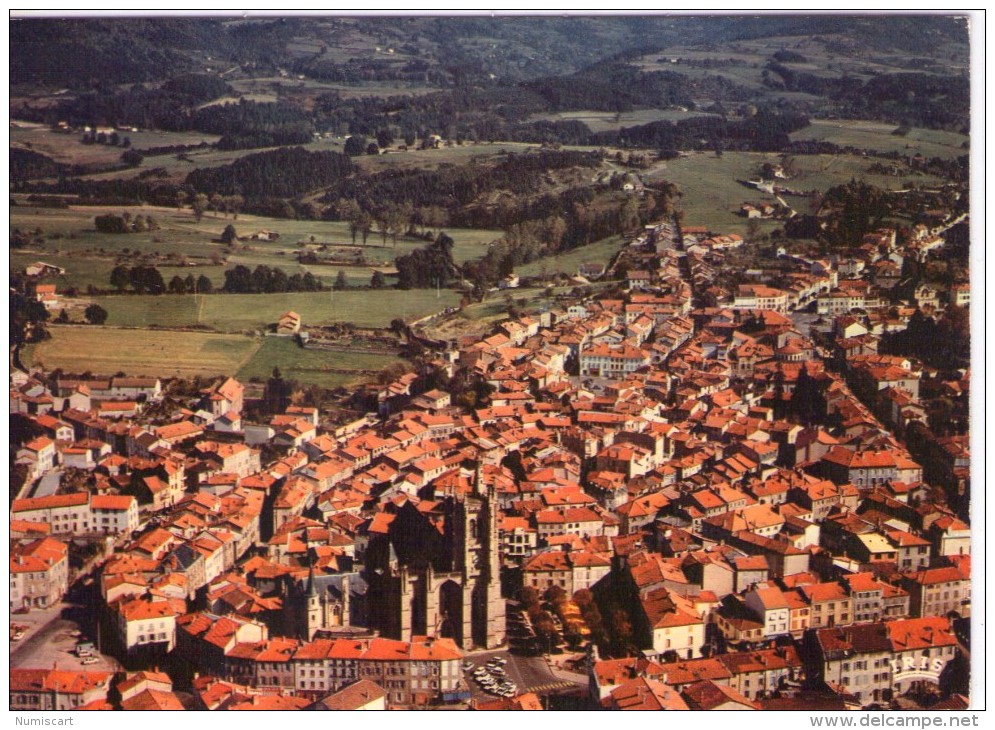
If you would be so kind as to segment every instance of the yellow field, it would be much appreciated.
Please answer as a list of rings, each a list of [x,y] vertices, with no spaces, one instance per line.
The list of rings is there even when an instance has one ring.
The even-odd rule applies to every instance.
[[[260,347],[262,339],[243,336],[188,332],[104,328],[81,326],[50,326],[51,339],[32,346],[25,352],[25,364],[51,369],[57,368],[76,373],[88,371],[105,375],[123,372],[129,375],[150,375],[161,377],[233,374],[249,361]]]

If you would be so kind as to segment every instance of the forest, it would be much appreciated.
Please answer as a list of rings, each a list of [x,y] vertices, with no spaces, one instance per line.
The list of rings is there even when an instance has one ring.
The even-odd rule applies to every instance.
[[[186,178],[186,185],[198,192],[208,194],[241,195],[249,199],[268,197],[291,198],[305,192],[326,187],[334,184],[355,171],[355,165],[346,155],[329,151],[310,152],[299,147],[289,147],[245,156],[228,165],[194,170]]]

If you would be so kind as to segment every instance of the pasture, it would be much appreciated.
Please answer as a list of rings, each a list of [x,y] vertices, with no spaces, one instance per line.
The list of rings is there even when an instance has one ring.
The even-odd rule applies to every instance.
[[[882,152],[898,152],[910,156],[919,153],[926,157],[953,158],[970,153],[962,145],[969,142],[969,136],[951,132],[918,128],[912,128],[906,136],[893,135],[896,125],[873,121],[853,120],[813,120],[810,126],[791,134],[792,141],[807,140],[827,141],[842,146],[850,146]]]
[[[570,276],[577,275],[579,266],[584,263],[607,263],[616,252],[622,248],[623,244],[622,237],[614,236],[553,256],[546,257],[516,268],[514,272],[520,276],[538,276],[544,272],[549,275],[560,273]]]
[[[773,202],[773,196],[738,183],[737,179],[754,178],[763,162],[781,163],[782,155],[748,152],[726,152],[720,158],[711,153],[693,153],[688,156],[657,164],[642,177],[650,186],[656,179],[676,183],[682,194],[677,206],[685,212],[684,224],[690,226],[707,226],[715,232],[746,234],[748,220],[738,215],[739,205],[744,202]],[[867,169],[876,160],[855,155],[797,155],[792,157],[797,173],[789,180],[783,181],[784,186],[801,191],[816,190],[822,192],[833,186],[848,182],[851,178],[862,179],[883,189],[898,189],[903,186],[904,178],[868,173]],[[808,201],[805,197],[789,196],[784,199],[800,213],[810,213]],[[761,230],[765,231],[781,225],[778,221],[761,221]],[[934,183],[936,178],[925,176],[915,178],[919,182]]]
[[[678,109],[639,109],[618,114],[612,112],[596,111],[573,111],[532,115],[527,121],[578,121],[583,123],[594,133],[602,132],[643,125],[658,121],[677,121],[698,116],[706,116],[705,112],[686,111]]]
[[[384,290],[353,290],[300,293],[258,294],[168,295],[118,295],[96,297],[92,299],[108,310],[108,325],[130,327],[178,327],[200,325],[224,332],[260,331],[276,321],[282,313],[292,310],[300,314],[305,327],[344,322],[366,327],[385,327],[396,317],[412,320],[457,304],[460,294],[452,290],[414,290],[406,291],[388,289]]]
[[[13,120],[9,132],[10,147],[28,149],[48,156],[59,163],[90,165],[106,165],[118,163],[125,148],[118,146],[95,144],[86,145],[82,143],[82,132],[63,133],[51,131],[48,126],[36,123]],[[129,137],[132,149],[138,149],[178,145],[195,145],[204,142],[214,144],[220,136],[198,132],[143,131],[118,131],[120,138]],[[112,174],[121,177],[121,172]],[[147,161],[144,166],[150,166]]]
[[[191,210],[149,206],[135,207],[103,207],[75,206],[65,209],[13,206],[10,210],[10,230],[39,231],[45,242],[11,252],[11,265],[15,271],[39,259],[65,269],[67,274],[52,280],[62,288],[109,287],[109,274],[119,259],[126,264],[147,253],[167,282],[175,275],[206,275],[216,287],[223,285],[225,267],[242,264],[253,268],[260,264],[281,268],[289,275],[309,270],[327,285],[331,285],[340,269],[345,271],[350,286],[368,286],[374,269],[391,269],[394,259],[428,243],[418,238],[399,237],[396,244],[373,230],[362,250],[364,265],[299,265],[294,253],[304,246],[352,244],[347,222],[286,220],[241,214],[237,218],[208,212],[197,222]],[[93,217],[107,213],[122,214],[151,215],[161,228],[153,232],[126,234],[106,234],[95,231]],[[454,240],[453,257],[459,263],[486,254],[487,244],[501,236],[500,230],[445,229]],[[229,223],[243,239],[264,229],[280,235],[275,241],[242,240],[231,253],[216,241]],[[319,257],[329,255],[318,250]]]
[[[371,375],[394,363],[403,361],[396,356],[361,353],[337,352],[300,348],[291,338],[275,337],[266,337],[252,356],[236,373],[236,377],[244,381],[255,379],[263,380],[270,377],[274,367],[279,367],[284,378],[295,380],[303,384],[333,388],[371,379]]]

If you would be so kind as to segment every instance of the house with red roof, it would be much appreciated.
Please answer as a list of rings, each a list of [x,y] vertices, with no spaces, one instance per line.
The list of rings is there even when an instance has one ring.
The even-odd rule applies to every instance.
[[[58,540],[45,536],[24,544],[12,544],[10,552],[10,607],[12,611],[23,607],[32,608],[46,608],[59,602],[68,590],[69,576],[68,545]]]
[[[953,613],[961,617],[970,616],[971,596],[970,563],[969,558],[965,565],[967,572],[956,566],[941,566],[924,569],[904,575],[901,584],[910,595],[910,612],[912,617],[946,616]]]
[[[128,534],[137,529],[139,525],[139,514],[137,500],[133,495],[107,495],[95,494],[90,497],[90,523],[92,531],[112,535]]]
[[[67,671],[56,669],[32,669],[10,668],[9,673],[9,709],[16,711],[63,711],[77,709],[85,705],[106,699],[112,677],[110,672]]]
[[[701,657],[701,649],[705,642],[705,620],[696,609],[694,602],[685,597],[672,592],[664,587],[641,594],[639,604],[641,609],[638,624],[642,629],[644,647],[647,651],[651,650],[658,658],[669,658],[674,656],[684,659],[692,659]]]
[[[159,598],[155,596],[127,598],[111,607],[116,615],[119,639],[126,651],[130,653],[140,650],[146,651],[151,650],[165,654],[172,650],[176,643],[176,618],[186,613],[186,602],[183,600]]]
[[[554,586],[562,588],[569,597],[579,590],[589,589],[610,573],[611,567],[610,557],[606,554],[585,550],[547,550],[525,561],[523,565],[523,585],[534,588],[542,592]]]

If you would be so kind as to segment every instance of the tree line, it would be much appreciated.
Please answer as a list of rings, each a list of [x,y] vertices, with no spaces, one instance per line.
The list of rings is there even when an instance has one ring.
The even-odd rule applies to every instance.
[[[94,220],[96,230],[101,233],[121,234],[134,233],[139,233],[158,230],[160,227],[156,219],[149,215],[138,214],[133,216],[127,211],[120,215],[108,214],[96,216]]]
[[[224,272],[224,284],[218,291],[225,293],[272,293],[321,291],[325,289],[320,280],[310,272],[288,274],[280,268],[260,265],[252,269],[243,265],[238,265]],[[206,294],[217,293],[210,278],[203,274],[195,278],[192,273],[184,277],[176,274],[167,284],[158,269],[151,265],[130,266],[119,264],[112,269],[109,278],[110,285],[120,293],[130,289],[138,294]]]

